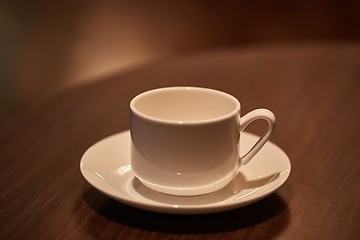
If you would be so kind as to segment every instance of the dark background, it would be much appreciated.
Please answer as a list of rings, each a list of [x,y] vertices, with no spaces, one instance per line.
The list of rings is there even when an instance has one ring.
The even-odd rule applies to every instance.
[[[181,55],[188,55],[215,49],[235,49],[259,46],[299,45],[313,43],[319,44],[333,42],[359,44],[360,34],[360,1],[328,1],[324,0],[286,1],[142,1],[1,1],[0,6],[0,102],[1,112],[14,112],[34,103],[44,101],[59,91],[81,84],[100,79],[106,75],[140,67],[149,63]]]

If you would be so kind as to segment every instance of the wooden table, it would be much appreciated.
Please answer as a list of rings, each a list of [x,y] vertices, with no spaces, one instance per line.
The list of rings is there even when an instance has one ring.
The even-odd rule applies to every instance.
[[[62,92],[45,102],[16,113],[4,112],[0,124],[0,239],[209,239],[360,239],[360,45],[356,43],[331,43],[257,46],[207,52],[190,56],[176,57],[152,63],[137,69],[110,76],[94,83]],[[227,212],[205,215],[172,215],[149,212],[132,208],[107,197],[88,184],[80,173],[79,166],[81,157],[88,147],[105,137],[129,128],[129,100],[137,94],[148,89],[176,85],[204,86],[225,91],[237,97],[242,103],[242,113],[261,107],[272,109],[277,117],[277,128],[271,139],[287,153],[292,163],[292,172],[287,182],[272,195],[254,204]],[[247,130],[261,135],[262,124],[258,122]]]

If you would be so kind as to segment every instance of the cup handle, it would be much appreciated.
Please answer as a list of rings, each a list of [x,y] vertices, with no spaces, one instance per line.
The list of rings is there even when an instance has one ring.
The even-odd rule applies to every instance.
[[[275,116],[270,110],[264,109],[256,109],[246,114],[242,117],[240,118],[239,127],[239,132],[241,132],[252,122],[256,120],[263,119],[267,121],[268,123],[268,127],[265,132],[248,152],[242,156],[240,156],[240,161],[242,165],[246,165],[257,153],[264,145],[269,139],[275,127]]]

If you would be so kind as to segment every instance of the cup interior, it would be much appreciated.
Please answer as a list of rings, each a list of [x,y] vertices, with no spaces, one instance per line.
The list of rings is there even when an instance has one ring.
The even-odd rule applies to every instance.
[[[234,114],[238,113],[240,109],[240,104],[236,98],[226,93],[219,91],[205,88],[189,87],[171,87],[152,90],[142,93],[133,99],[130,104],[132,111],[143,117],[159,121],[165,121],[181,123],[188,123],[208,121],[212,121],[227,117]]]

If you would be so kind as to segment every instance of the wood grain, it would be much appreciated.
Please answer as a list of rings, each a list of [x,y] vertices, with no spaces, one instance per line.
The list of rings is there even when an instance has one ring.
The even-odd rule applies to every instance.
[[[16,114],[8,114],[2,118],[0,128],[0,239],[218,239],[358,239],[360,235],[360,178],[360,111],[360,44],[339,42],[313,44],[272,45],[205,52],[197,55],[172,58],[152,63],[137,69],[109,76],[95,83],[68,90],[41,104],[35,105]],[[129,128],[129,112],[128,105],[131,98],[142,91],[157,87],[174,85],[189,85],[210,87],[231,93],[242,101],[242,113],[261,107],[272,109],[277,117],[277,128],[271,139],[287,153],[292,163],[292,173],[287,183],[272,195],[250,206],[223,213],[206,215],[180,216],[152,213],[132,208],[108,198],[91,187],[82,177],[79,170],[80,159],[85,150],[95,142],[107,136]],[[262,128],[261,124],[255,124],[247,130],[259,134]]]

